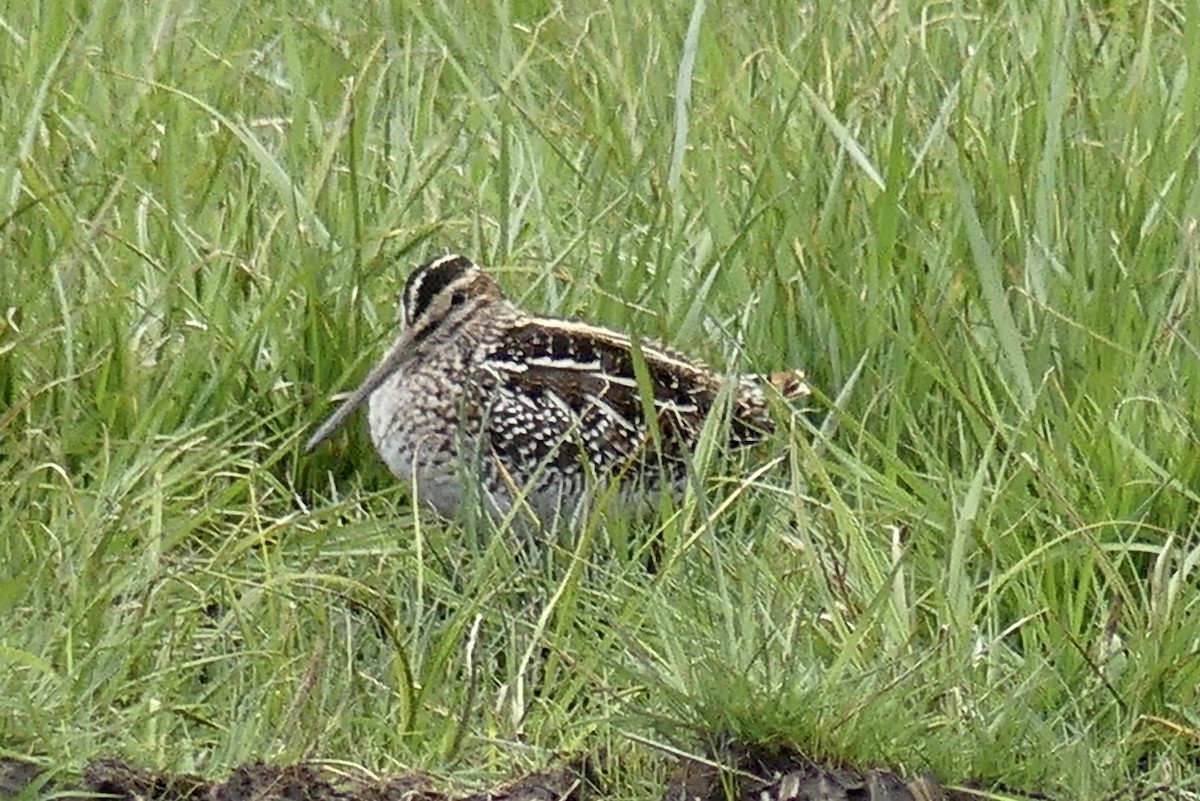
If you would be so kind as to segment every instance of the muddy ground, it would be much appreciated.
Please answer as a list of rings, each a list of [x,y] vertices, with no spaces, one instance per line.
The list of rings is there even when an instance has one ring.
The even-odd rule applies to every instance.
[[[43,798],[55,795],[104,796],[131,801],[450,801],[583,801],[608,797],[585,759],[556,769],[516,777],[490,788],[456,789],[418,774],[372,780],[346,778],[306,763],[284,766],[250,763],[237,768],[223,781],[211,781],[195,775],[162,773],[143,769],[116,758],[93,761],[79,777],[51,776],[32,762],[0,758],[0,801]],[[931,775],[904,778],[887,770],[820,766],[798,754],[762,756],[747,752],[723,769],[701,762],[679,763],[662,801],[978,801],[1001,798],[1017,801],[1054,801],[1055,796],[1036,792],[1022,793],[1007,789],[998,794],[961,787],[945,788]],[[1142,786],[1114,795],[1103,801],[1158,801],[1197,798],[1165,786]]]

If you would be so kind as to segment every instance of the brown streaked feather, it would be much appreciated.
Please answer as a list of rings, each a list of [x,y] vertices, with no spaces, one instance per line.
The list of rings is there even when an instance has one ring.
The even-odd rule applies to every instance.
[[[706,420],[717,405],[729,401],[728,442],[734,447],[758,443],[773,427],[765,392],[796,399],[809,393],[802,372],[726,378],[669,347],[577,321],[532,315],[507,300],[496,281],[465,257],[448,254],[425,263],[409,276],[400,301],[405,327],[379,363],[307,441],[307,450],[325,440],[365,402],[373,445],[396,476],[415,480],[420,498],[447,516],[456,513],[466,501],[482,503],[489,514],[502,515],[522,505],[544,525],[578,508],[591,497],[590,478],[625,488],[678,490]]]
[[[651,437],[636,375],[634,354],[628,339],[612,332],[563,319],[538,317],[512,327],[483,360],[489,377],[480,383],[480,397],[491,397],[495,412],[486,427],[494,450],[502,459],[541,463],[565,469],[578,464],[580,446],[597,471],[603,473],[614,467],[645,456]],[[661,439],[661,456],[673,462],[685,458],[717,400],[723,382],[697,362],[652,342],[640,346]],[[729,442],[736,446],[751,444],[770,432],[771,423],[764,406],[743,400],[733,416]],[[542,416],[539,426],[521,425],[521,405],[527,405],[531,417],[536,407]]]
[[[793,370],[773,373],[765,377],[765,383],[769,384],[783,398],[787,400],[796,400],[810,396],[812,391],[804,371],[800,370]]]

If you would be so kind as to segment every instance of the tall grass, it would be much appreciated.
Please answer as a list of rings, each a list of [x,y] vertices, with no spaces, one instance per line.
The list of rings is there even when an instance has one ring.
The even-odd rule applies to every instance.
[[[487,5],[71,4],[33,1],[0,10],[0,563],[0,718],[4,750],[65,768],[113,752],[159,767],[217,773],[242,760],[310,757],[485,776],[601,745],[623,758],[622,793],[653,794],[661,768],[633,740],[655,738],[692,750],[720,737],[797,746],[811,753],[1093,799],[1139,776],[1173,782],[1195,773],[1200,532],[1197,168],[1200,20],[1191,4],[965,3],[554,4],[497,0]],[[419,516],[373,455],[360,426],[309,458],[296,445],[394,333],[395,302],[407,270],[427,256],[453,249],[476,257],[524,304],[660,337],[725,368],[765,370],[805,365],[821,395],[808,415],[790,414],[773,447],[743,461],[716,459],[682,505],[651,521],[601,521],[588,537],[530,554],[513,534]],[[644,542],[661,541],[660,572],[646,573]]]

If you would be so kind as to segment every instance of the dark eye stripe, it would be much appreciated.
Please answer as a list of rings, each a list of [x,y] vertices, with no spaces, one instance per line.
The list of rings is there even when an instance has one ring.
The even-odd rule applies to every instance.
[[[470,270],[475,269],[473,262],[464,256],[452,254],[435,259],[421,266],[409,278],[403,295],[406,323],[410,324],[422,315],[436,296],[457,279]]]

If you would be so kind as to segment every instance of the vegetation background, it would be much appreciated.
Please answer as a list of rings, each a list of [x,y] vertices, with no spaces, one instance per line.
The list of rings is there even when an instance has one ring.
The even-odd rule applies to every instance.
[[[0,752],[67,769],[115,753],[147,766],[220,775],[242,760],[318,758],[390,773],[416,768],[479,780],[601,749],[617,797],[657,797],[667,769],[654,743],[696,753],[728,740],[796,747],[810,755],[1084,800],[1145,780],[1199,792],[1200,688],[1200,342],[1195,315],[1200,296],[1200,13],[1195,2],[646,2],[158,2],[26,0],[0,4],[0,713]],[[310,458],[297,445],[394,335],[395,298],[409,269],[446,250],[472,254],[523,304],[659,337],[725,368],[807,368],[820,395],[767,449],[742,463],[704,457],[689,497],[652,520],[597,528],[529,554],[508,533],[414,516],[405,490],[378,465],[360,424]],[[659,571],[645,571],[647,541],[662,548]]]

